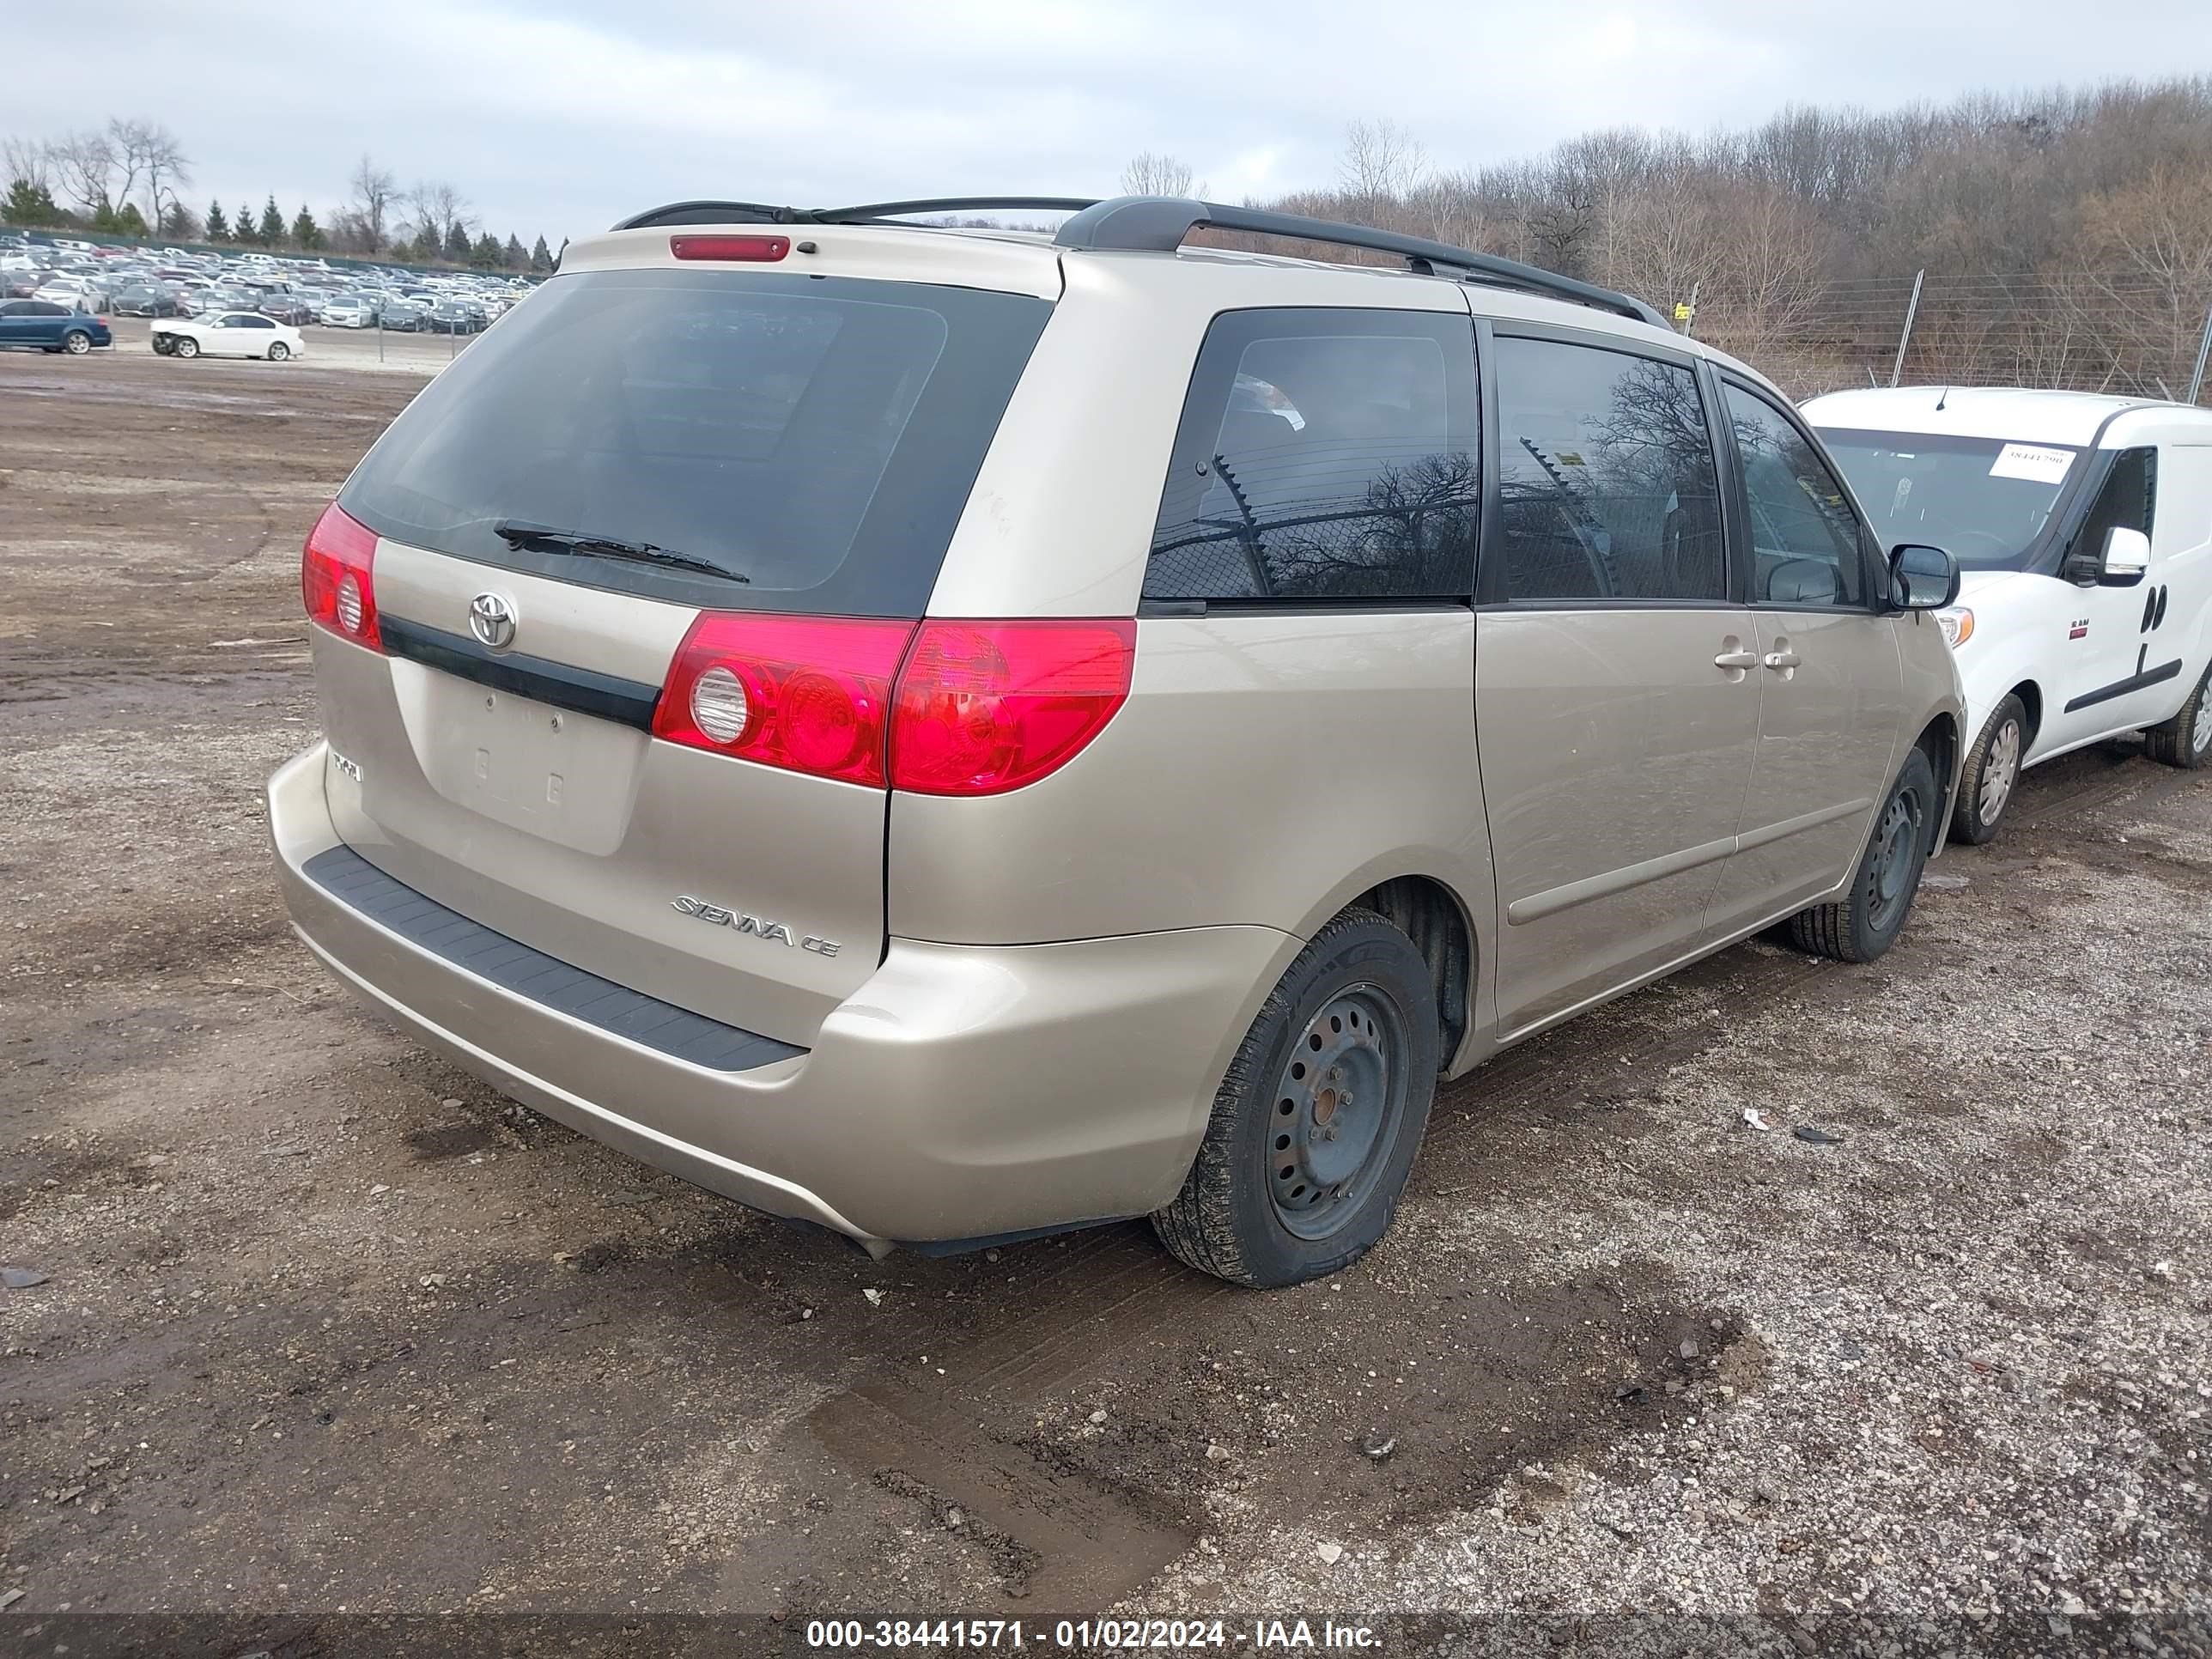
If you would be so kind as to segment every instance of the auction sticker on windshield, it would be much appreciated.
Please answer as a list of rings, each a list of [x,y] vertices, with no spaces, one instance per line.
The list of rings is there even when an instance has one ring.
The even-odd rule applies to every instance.
[[[2008,443],[2002,447],[1991,467],[1990,476],[2052,483],[2062,482],[2070,466],[2075,453],[2072,449],[2048,447]]]

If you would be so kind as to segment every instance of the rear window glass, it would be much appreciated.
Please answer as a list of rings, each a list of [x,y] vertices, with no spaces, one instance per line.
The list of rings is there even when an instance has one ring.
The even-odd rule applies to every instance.
[[[1414,311],[1285,308],[1228,313],[1213,321],[1194,369],[1159,511],[1143,591],[1146,599],[1343,604],[1468,597],[1480,500],[1479,432],[1472,326],[1467,316]]]
[[[382,535],[472,560],[687,602],[856,615],[919,615],[1006,404],[1050,313],[1050,302],[1024,295],[860,279],[651,269],[570,274],[550,281],[476,342],[412,403],[356,471],[338,499],[345,510]],[[683,570],[511,547],[493,528],[504,519],[655,546],[745,578],[744,585]]]

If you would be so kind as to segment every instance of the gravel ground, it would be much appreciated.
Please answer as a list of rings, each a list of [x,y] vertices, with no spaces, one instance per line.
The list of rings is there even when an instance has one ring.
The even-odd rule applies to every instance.
[[[0,1293],[0,1641],[52,1642],[88,1612],[222,1614],[347,1644],[335,1635],[360,1613],[781,1613],[786,1633],[822,1613],[1224,1615],[1466,1616],[1393,1629],[1391,1650],[1801,1650],[1933,1619],[1939,1647],[2002,1626],[2033,1651],[2203,1650],[2212,1542],[2204,1462],[2212,1395],[2212,785],[2115,747],[2031,773],[2005,836],[1936,864],[1900,948],[1871,969],[1817,963],[1766,940],[1738,947],[1511,1053],[1446,1091],[1394,1236],[1339,1281],[1254,1296],[1184,1273],[1133,1225],[947,1261],[883,1261],[716,1201],[509,1105],[377,1026],[327,984],[287,931],[264,866],[258,781],[313,734],[293,553],[316,507],[419,379],[118,356],[0,360],[0,1259],[46,1279]]]

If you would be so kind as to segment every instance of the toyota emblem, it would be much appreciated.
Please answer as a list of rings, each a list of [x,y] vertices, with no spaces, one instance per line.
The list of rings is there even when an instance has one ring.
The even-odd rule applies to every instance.
[[[469,614],[471,631],[477,641],[490,649],[501,649],[512,643],[516,633],[516,616],[512,602],[500,593],[487,592],[477,594],[471,602]]]

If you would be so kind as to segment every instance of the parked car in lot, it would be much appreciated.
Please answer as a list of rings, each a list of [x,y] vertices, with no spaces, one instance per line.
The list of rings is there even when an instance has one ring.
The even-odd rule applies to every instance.
[[[2060,391],[1932,387],[1855,391],[1821,397],[1805,405],[1882,535],[1948,546],[1964,568],[1959,605],[1942,613],[1966,690],[1969,739],[1951,834],[1962,842],[1986,842],[1996,834],[2021,770],[2080,747],[2141,730],[2154,757],[2186,769],[2212,764],[2212,410]]]
[[[427,326],[428,308],[416,302],[400,297],[386,298],[380,307],[379,325],[388,331],[417,332]]]
[[[304,340],[297,329],[257,313],[230,311],[190,319],[157,322],[151,331],[151,346],[155,354],[189,358],[203,356],[264,358],[275,362],[305,355]]]
[[[289,294],[270,294],[262,300],[257,308],[261,314],[279,323],[295,328],[315,321],[314,308],[303,296]]]
[[[113,338],[106,318],[80,312],[54,301],[32,298],[0,301],[0,346],[23,348],[33,347],[52,352],[82,356],[94,349],[112,346]]]
[[[1191,202],[1126,198],[1073,214],[1053,241],[812,216],[799,230],[690,204],[568,246],[560,276],[411,401],[313,529],[302,574],[325,738],[271,780],[268,817],[282,888],[307,943],[380,1013],[538,1109],[734,1198],[859,1238],[939,1249],[1144,1214],[1183,1261],[1255,1285],[1306,1279],[1358,1258],[1389,1225],[1440,1078],[1778,921],[1804,950],[1864,962],[1896,940],[1948,812],[1963,712],[1953,656],[1930,613],[1956,599],[1957,566],[1934,547],[1881,548],[1813,434],[1775,386],[1626,297],[1505,261],[1365,228]],[[1339,243],[1396,257],[1395,271],[1178,248],[1200,227]]]
[[[325,325],[357,329],[374,326],[377,319],[377,308],[372,301],[358,295],[338,295],[324,302],[321,319]]]
[[[94,278],[69,274],[50,275],[34,291],[33,297],[89,313],[110,303],[112,297],[105,284]]]
[[[448,299],[439,301],[426,313],[422,325],[435,331],[459,334],[477,332],[487,325],[483,314],[478,309],[462,301]]]
[[[152,318],[173,317],[185,314],[185,307],[179,291],[163,285],[134,282],[118,287],[113,298],[112,310],[118,314]]]

